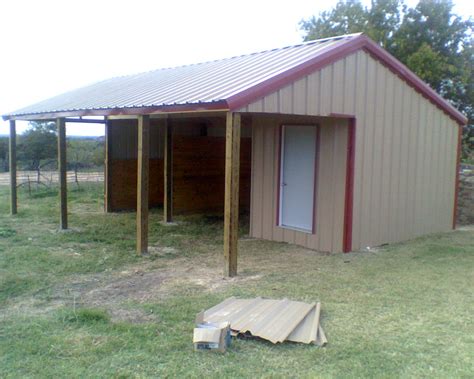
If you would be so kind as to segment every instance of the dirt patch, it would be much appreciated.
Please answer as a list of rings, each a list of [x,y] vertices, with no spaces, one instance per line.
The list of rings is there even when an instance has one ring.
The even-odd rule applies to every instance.
[[[233,278],[223,278],[221,268],[204,259],[197,263],[194,259],[180,258],[167,260],[165,267],[150,269],[150,267],[133,267],[121,272],[112,279],[94,288],[83,290],[80,296],[83,303],[92,306],[110,305],[130,302],[137,303],[144,303],[164,299],[186,288],[200,286],[202,290],[211,292],[218,291],[230,285],[251,280],[258,280],[261,275],[243,275]],[[164,254],[175,254],[177,250],[170,248],[165,248],[161,250]]]
[[[127,308],[120,308],[114,307],[107,310],[113,322],[124,322],[139,323],[152,322],[157,320],[155,315],[151,313],[148,313],[141,309],[133,308],[125,309]]]
[[[224,278],[222,273],[221,256],[216,254],[200,256],[200,260],[179,256],[180,252],[176,249],[171,247],[152,247],[149,252],[160,258],[143,262],[139,265],[130,266],[120,271],[78,276],[49,290],[47,299],[38,296],[34,298],[16,299],[14,307],[10,307],[9,314],[44,314],[64,306],[71,307],[105,308],[114,322],[121,321],[136,323],[156,321],[156,316],[145,311],[139,304],[162,300],[186,290],[198,287],[200,291],[214,292],[222,290],[231,285],[260,279],[262,275],[248,275],[242,274],[233,278]],[[66,253],[78,258],[81,257],[70,246],[62,247],[62,253]]]
[[[168,275],[167,273],[159,270],[155,270],[147,273],[137,269],[134,273],[130,274],[128,272],[121,277],[94,289],[82,293],[81,297],[84,302],[91,306],[99,306],[103,304],[114,304],[131,301],[142,303],[152,300],[161,292],[162,283]]]

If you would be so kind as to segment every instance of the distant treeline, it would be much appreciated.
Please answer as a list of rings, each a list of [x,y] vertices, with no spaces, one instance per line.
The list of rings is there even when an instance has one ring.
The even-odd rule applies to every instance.
[[[34,170],[39,172],[46,169],[52,170],[57,168],[57,137],[54,123],[45,122],[41,123],[31,123],[29,129],[24,133],[17,136],[17,166],[18,170]],[[104,137],[79,137],[76,136],[67,138],[67,156],[68,170],[87,170],[102,169],[104,162]],[[5,172],[9,170],[9,144],[8,137],[4,136],[0,136],[0,172]]]

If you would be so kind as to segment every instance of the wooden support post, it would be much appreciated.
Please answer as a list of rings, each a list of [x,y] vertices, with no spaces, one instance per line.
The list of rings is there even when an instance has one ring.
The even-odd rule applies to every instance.
[[[66,155],[66,134],[65,119],[63,118],[56,119],[56,123],[58,134],[58,160],[59,182],[60,215],[60,229],[64,230],[68,228],[67,201],[67,170],[66,166],[67,162]]]
[[[104,181],[104,210],[107,214],[112,211],[111,204],[111,177],[112,173],[111,168],[111,156],[110,158],[111,151],[110,147],[111,143],[110,122],[106,117],[105,128],[105,143],[104,176],[105,180]]]
[[[164,222],[173,222],[173,154],[173,132],[172,127],[168,119],[165,119],[164,146],[164,200],[163,204],[164,216]]]
[[[238,236],[239,216],[239,180],[240,158],[240,138],[241,118],[239,113],[228,112],[226,122],[226,144],[225,167],[225,198],[224,221],[224,275],[231,277],[237,275]]]
[[[141,255],[148,252],[148,218],[149,174],[149,127],[150,123],[148,115],[138,116],[138,156],[137,179],[137,254]]]
[[[16,124],[15,120],[10,120],[10,127],[9,150],[9,161],[10,183],[10,211],[12,215],[17,214],[17,186],[16,173],[17,169],[16,154]]]

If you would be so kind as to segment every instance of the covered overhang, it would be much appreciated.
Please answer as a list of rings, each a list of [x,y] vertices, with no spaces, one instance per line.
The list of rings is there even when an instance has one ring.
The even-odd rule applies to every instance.
[[[16,155],[16,121],[55,121],[57,126],[58,141],[59,200],[60,214],[59,226],[62,231],[68,228],[67,188],[66,168],[67,164],[66,153],[66,126],[67,122],[105,124],[106,130],[106,149],[110,148],[107,136],[109,119],[137,119],[138,148],[137,173],[136,252],[140,255],[148,253],[148,228],[149,217],[148,213],[149,169],[149,154],[150,118],[165,119],[164,162],[163,172],[164,182],[164,195],[163,206],[164,222],[173,222],[172,195],[172,150],[173,130],[167,119],[213,116],[225,117],[226,129],[224,225],[224,276],[233,276],[237,275],[237,250],[239,214],[239,172],[241,113],[230,112],[220,104],[213,104],[209,107],[200,104],[196,106],[151,107],[127,109],[93,109],[85,111],[72,111],[50,112],[38,114],[28,114],[5,117],[10,123],[10,172],[11,214],[17,214]],[[105,193],[106,197],[109,190],[106,179],[105,186]],[[91,116],[104,118],[86,118]]]

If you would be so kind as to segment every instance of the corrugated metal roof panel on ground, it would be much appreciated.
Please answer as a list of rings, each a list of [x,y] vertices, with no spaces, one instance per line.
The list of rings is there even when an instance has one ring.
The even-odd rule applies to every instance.
[[[229,298],[223,302],[203,312],[205,322],[218,322],[227,321],[231,324],[231,329],[243,333],[249,332],[254,336],[266,339],[274,343],[282,342],[288,340],[296,342],[311,343],[315,343],[318,337],[320,307],[320,303],[314,304],[308,304],[303,302],[291,301],[287,299],[277,300],[257,298],[253,299],[243,299]]]
[[[281,310],[279,314],[274,315],[272,319],[260,330],[259,330],[257,335],[274,343],[279,342],[283,342],[301,322],[316,304],[308,304],[300,302],[290,302]]]
[[[207,322],[221,322],[228,321],[232,326],[242,313],[245,313],[249,308],[253,306],[253,303],[258,302],[260,298],[254,299],[242,299],[230,298],[212,308],[204,312],[204,317]]]
[[[308,343],[315,343],[317,338],[319,325],[320,311],[320,303],[318,302],[300,323],[291,333],[287,338],[288,341],[297,342]]]
[[[238,330],[243,333],[249,332],[253,335],[260,336],[259,332],[282,308],[286,307],[288,301],[287,299],[279,300],[261,299],[258,303],[254,304],[254,307],[248,310],[246,314],[241,316],[240,322],[235,323],[234,326],[235,330]]]

